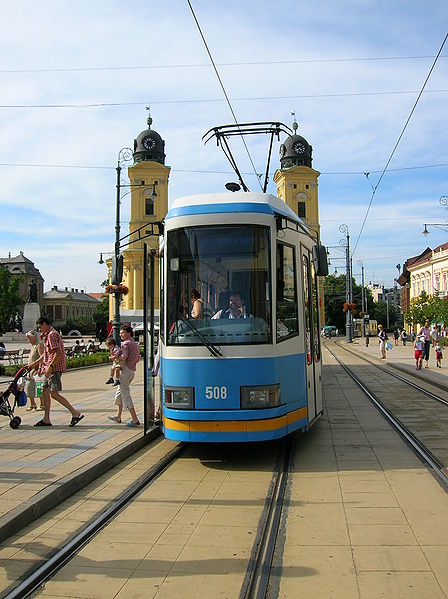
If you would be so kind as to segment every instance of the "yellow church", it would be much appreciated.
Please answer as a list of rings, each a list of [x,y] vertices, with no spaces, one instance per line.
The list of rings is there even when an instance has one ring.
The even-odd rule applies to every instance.
[[[170,167],[165,165],[165,142],[155,130],[151,129],[152,120],[150,116],[147,120],[148,128],[140,133],[134,141],[134,164],[128,168],[131,193],[130,245],[123,255],[123,283],[129,288],[129,293],[123,297],[120,312],[122,322],[142,322],[143,306],[143,261],[144,243],[153,248],[157,248],[158,236],[151,236],[140,241],[140,236],[145,236],[145,225],[163,220],[168,210],[168,186]],[[305,138],[297,134],[298,124],[294,121],[293,126],[294,134],[288,137],[280,147],[280,169],[276,170],[274,178],[277,188],[277,194],[305,223],[316,240],[320,241],[320,231],[318,205],[318,178],[320,173],[312,168],[312,147]],[[158,323],[159,291],[157,282],[159,279],[159,266],[156,258],[155,263],[155,315]],[[324,325],[323,279],[319,277],[319,288],[321,300],[320,311],[320,322]],[[114,297],[110,296],[109,312],[111,321],[114,313]],[[108,261],[109,273],[112,261]]]

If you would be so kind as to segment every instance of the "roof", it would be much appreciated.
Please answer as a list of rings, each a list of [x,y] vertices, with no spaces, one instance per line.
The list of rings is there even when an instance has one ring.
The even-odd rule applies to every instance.
[[[83,301],[89,303],[99,303],[100,300],[91,296],[90,294],[87,294],[82,291],[80,292],[76,290],[61,290],[52,288],[50,291],[43,293],[43,300],[60,299],[60,300],[65,299],[79,301]]]
[[[11,273],[25,273],[39,278],[43,281],[44,280],[41,275],[38,269],[35,267],[33,262],[29,259],[20,251],[20,254],[14,257],[0,258],[0,265],[6,266]]]
[[[166,220],[179,216],[205,214],[232,213],[263,213],[272,215],[277,214],[293,219],[295,221],[300,221],[296,214],[280,199],[272,194],[268,194],[252,192],[235,192],[233,193],[215,193],[194,195],[180,198],[174,201],[166,216]]]

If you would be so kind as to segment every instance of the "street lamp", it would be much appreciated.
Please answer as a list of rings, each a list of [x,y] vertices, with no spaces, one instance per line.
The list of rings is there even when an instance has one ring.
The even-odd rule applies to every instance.
[[[120,253],[120,213],[121,191],[121,175],[122,165],[130,161],[133,155],[132,149],[128,147],[124,147],[119,151],[118,155],[116,173],[117,171],[116,188],[116,213],[114,255],[112,259],[111,282],[114,286],[121,283],[123,274],[123,257]],[[113,328],[113,336],[116,343],[119,347],[121,345],[120,332],[120,308],[121,292],[114,292],[114,305]]]
[[[367,302],[365,301],[365,297],[364,274],[364,269],[363,260],[359,259],[358,261],[357,259],[357,264],[361,266],[361,270],[362,286],[361,292],[362,314],[362,334],[364,338],[366,336],[365,323],[365,313],[367,310]]]
[[[428,226],[433,227],[439,228],[445,231],[448,231],[448,222],[444,223],[434,223],[424,224],[424,229],[422,233],[424,236],[428,236],[429,232],[427,228]],[[440,197],[439,202],[442,206],[448,206],[448,196],[445,195]]]
[[[350,246],[350,240],[349,229],[346,224],[340,224],[339,231],[346,234],[346,240],[345,244],[346,252],[346,302],[347,306],[346,315],[346,343],[353,343],[353,329],[351,309],[352,296],[351,289],[352,291],[351,278],[351,269]]]

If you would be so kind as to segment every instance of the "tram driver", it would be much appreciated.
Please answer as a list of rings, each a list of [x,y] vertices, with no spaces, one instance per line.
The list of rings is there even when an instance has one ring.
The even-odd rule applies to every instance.
[[[213,314],[212,319],[242,319],[253,318],[253,315],[247,313],[245,307],[245,303],[244,299],[239,292],[231,292],[229,300],[229,308],[220,310],[214,315]]]

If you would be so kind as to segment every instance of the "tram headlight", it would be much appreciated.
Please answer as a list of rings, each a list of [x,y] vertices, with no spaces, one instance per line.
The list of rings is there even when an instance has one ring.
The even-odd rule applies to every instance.
[[[191,387],[165,387],[165,406],[178,409],[194,409],[194,389]]]
[[[276,385],[262,386],[241,387],[241,405],[242,409],[270,408],[279,406],[281,402],[280,384],[274,384]]]

